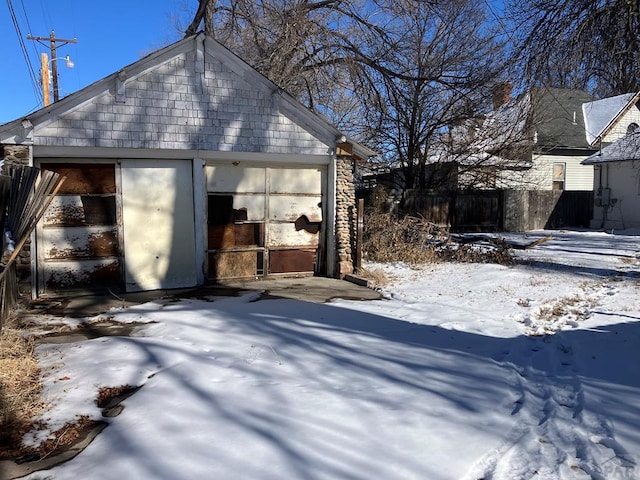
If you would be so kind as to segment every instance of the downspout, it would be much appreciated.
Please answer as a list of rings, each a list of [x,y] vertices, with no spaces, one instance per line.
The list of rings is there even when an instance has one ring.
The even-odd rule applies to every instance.
[[[605,224],[607,220],[607,214],[609,209],[609,205],[607,204],[608,205],[603,205],[603,210],[602,223],[600,228],[604,228]],[[607,162],[605,165],[606,169],[606,173],[605,177],[606,179],[605,188],[609,190],[609,165]],[[611,193],[609,191],[609,202],[611,198]],[[601,174],[602,176],[602,171]]]

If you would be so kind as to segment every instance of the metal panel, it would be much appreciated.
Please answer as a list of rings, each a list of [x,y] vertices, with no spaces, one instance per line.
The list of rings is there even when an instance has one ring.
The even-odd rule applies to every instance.
[[[194,286],[196,282],[195,239],[193,200],[192,166],[190,161],[170,160],[123,160],[121,166],[125,266],[126,270],[125,277],[127,291],[133,291]]]
[[[222,165],[218,166],[206,166],[207,192],[265,193],[265,184],[266,172],[265,168],[244,168],[239,166],[229,165]]]
[[[298,272],[314,272],[316,251],[315,249],[297,249],[295,250],[274,250],[270,251],[269,260],[269,273],[274,274]]]
[[[304,215],[310,222],[318,222],[322,221],[321,196],[275,195],[272,195],[269,200],[269,220],[289,221],[294,222]]]
[[[265,196],[261,195],[249,195],[235,194],[233,201],[233,210],[246,210],[246,216],[245,220],[250,221],[263,221],[265,217]]]
[[[285,193],[308,194],[314,194],[321,195],[322,191],[322,169],[298,168],[294,169],[288,168],[271,169],[270,178],[270,193]]]
[[[97,286],[104,288],[117,287],[120,282],[120,264],[118,259],[110,258],[105,259],[89,259],[81,261],[50,261],[45,263],[43,267],[43,278],[46,290],[55,290],[84,287],[94,288]]]
[[[268,247],[295,246],[310,246],[317,247],[318,243],[318,234],[310,233],[301,228],[299,231],[294,223],[270,223],[269,226]]]
[[[117,257],[119,254],[119,250],[117,228],[106,229],[103,227],[68,227],[66,228],[46,228],[42,230],[41,239],[43,243],[44,255],[46,259],[80,259],[84,258]]]

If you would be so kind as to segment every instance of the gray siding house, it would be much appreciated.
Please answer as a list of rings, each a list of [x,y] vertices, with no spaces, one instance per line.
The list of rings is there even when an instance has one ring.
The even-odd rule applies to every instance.
[[[131,291],[197,286],[209,280],[312,274],[339,276],[353,271],[353,160],[374,155],[372,151],[343,137],[342,133],[306,108],[213,39],[199,33],[161,49],[70,96],[25,117],[0,126],[0,147],[28,147],[28,164],[64,174],[66,181],[36,229],[31,248],[32,278],[35,295],[67,289],[110,288]]]

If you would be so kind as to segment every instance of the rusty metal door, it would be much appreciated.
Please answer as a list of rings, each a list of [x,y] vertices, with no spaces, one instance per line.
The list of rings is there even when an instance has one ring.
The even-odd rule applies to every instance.
[[[43,293],[68,289],[119,289],[122,285],[122,261],[119,238],[115,164],[51,163],[41,163],[40,168],[57,172],[66,176],[66,180],[46,212],[37,229],[38,261],[38,292]]]
[[[132,160],[121,160],[121,178],[126,291],[134,291],[195,286],[197,282],[196,271],[194,206],[192,166],[191,161],[181,160]]]

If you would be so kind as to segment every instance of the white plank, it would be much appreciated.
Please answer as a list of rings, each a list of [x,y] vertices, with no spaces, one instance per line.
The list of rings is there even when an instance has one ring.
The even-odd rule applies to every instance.
[[[266,168],[244,168],[239,166],[229,165],[220,165],[218,166],[208,166],[205,168],[207,187],[207,192],[256,193],[265,193],[265,188]]]
[[[280,195],[272,195],[269,200],[269,220],[275,220],[295,222],[300,216],[306,216],[309,222],[318,222],[322,221],[322,209],[320,205],[322,200],[320,196],[310,196]]]
[[[261,195],[248,195],[236,194],[233,199],[233,206],[234,210],[247,209],[247,221],[263,221],[265,218],[265,196]]]
[[[319,168],[275,168],[270,170],[270,193],[291,193],[314,194],[322,194],[322,170]]]
[[[317,247],[319,234],[310,234],[304,230],[296,230],[294,223],[268,223],[269,232],[268,247],[288,246],[302,246]]]

